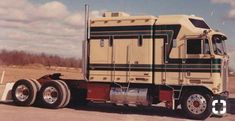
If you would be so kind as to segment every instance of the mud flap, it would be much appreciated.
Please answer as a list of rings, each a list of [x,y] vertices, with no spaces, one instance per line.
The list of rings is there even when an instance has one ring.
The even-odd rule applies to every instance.
[[[159,95],[159,100],[165,102],[165,106],[170,109],[174,110],[175,108],[175,107],[174,92],[171,90],[160,90]]]
[[[0,88],[1,91],[4,90],[2,91],[4,92],[0,92],[1,95],[0,96],[1,97],[0,102],[5,102],[5,103],[9,102],[13,102],[12,98],[11,91],[14,85],[14,83],[8,83],[5,85],[0,85],[1,90]]]

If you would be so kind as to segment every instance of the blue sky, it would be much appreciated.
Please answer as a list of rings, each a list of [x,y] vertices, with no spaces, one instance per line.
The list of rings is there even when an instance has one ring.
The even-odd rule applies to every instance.
[[[2,0],[0,3],[0,49],[19,50],[23,50],[34,53],[40,53],[42,52],[51,54],[55,54],[66,57],[81,57],[81,46],[83,38],[83,26],[84,18],[83,20],[84,5],[85,3],[90,5],[92,16],[100,15],[104,11],[123,11],[133,15],[156,15],[154,16],[169,14],[183,14],[194,15],[203,17],[212,28],[217,29],[225,33],[229,38],[227,42],[229,46],[235,55],[235,39],[235,0],[59,0],[55,1],[49,0]]]

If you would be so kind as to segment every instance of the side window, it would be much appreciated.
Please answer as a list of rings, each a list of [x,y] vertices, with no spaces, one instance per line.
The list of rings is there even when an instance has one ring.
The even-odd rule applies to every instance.
[[[104,39],[101,39],[100,42],[100,47],[104,47]]]
[[[140,48],[143,44],[143,36],[141,35],[139,35],[138,40],[138,45]]]
[[[202,43],[201,39],[190,39],[188,40],[187,41],[187,54],[201,54],[202,50],[202,48],[201,43]]]
[[[204,42],[203,47],[203,54],[210,54],[210,49],[208,40],[207,38]]]

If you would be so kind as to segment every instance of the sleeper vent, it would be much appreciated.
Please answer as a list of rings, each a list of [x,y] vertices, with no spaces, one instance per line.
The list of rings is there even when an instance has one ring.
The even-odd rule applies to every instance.
[[[103,15],[103,17],[126,17],[130,16],[130,15],[124,12],[105,12]]]

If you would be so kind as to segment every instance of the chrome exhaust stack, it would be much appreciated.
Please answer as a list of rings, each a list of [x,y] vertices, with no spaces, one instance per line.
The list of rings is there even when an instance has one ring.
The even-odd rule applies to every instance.
[[[82,43],[82,70],[84,78],[86,79],[87,75],[87,62],[89,61],[88,58],[88,42],[90,38],[89,29],[90,29],[89,25],[90,21],[89,23],[90,20],[89,15],[89,5],[85,4],[85,30],[84,39]]]

